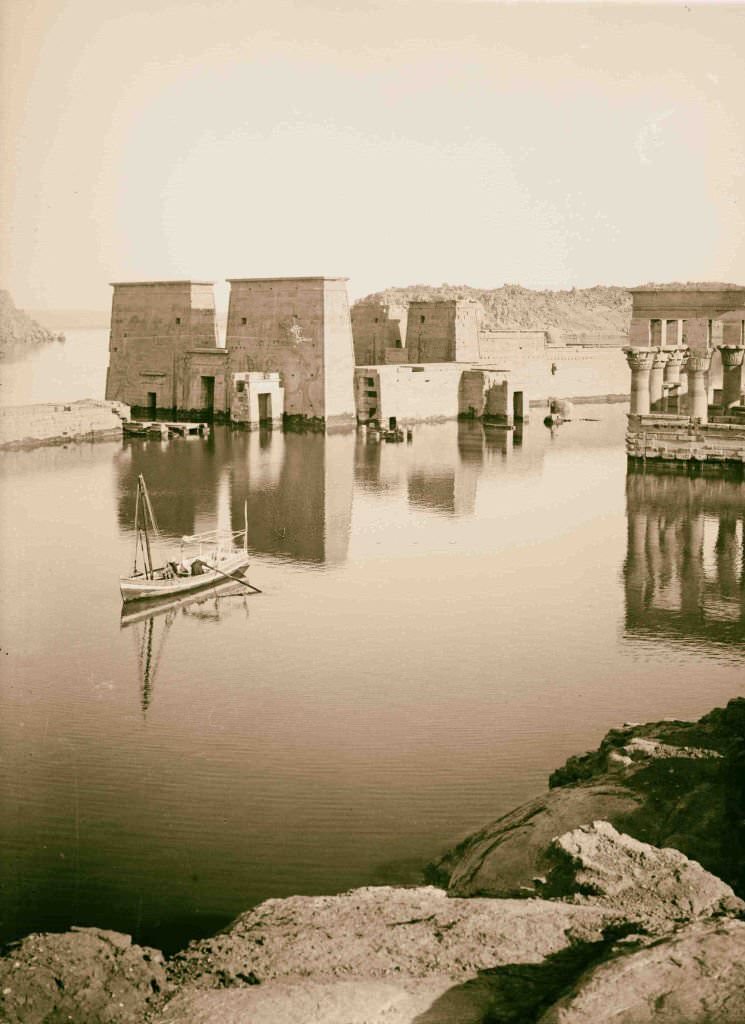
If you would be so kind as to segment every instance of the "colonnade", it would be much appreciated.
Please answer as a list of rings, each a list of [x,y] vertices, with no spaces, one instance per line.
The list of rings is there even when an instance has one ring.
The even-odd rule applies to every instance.
[[[704,424],[708,422],[708,388],[706,378],[714,349],[696,350],[681,347],[653,346],[631,346],[624,349],[631,372],[631,414],[646,415],[660,402],[666,389],[671,390],[681,384],[681,371],[687,375],[689,415]],[[723,372],[722,403],[725,412],[732,406],[740,403],[742,390],[743,358],[745,354],[745,345],[716,345],[721,356]],[[667,321],[668,325],[678,321]]]

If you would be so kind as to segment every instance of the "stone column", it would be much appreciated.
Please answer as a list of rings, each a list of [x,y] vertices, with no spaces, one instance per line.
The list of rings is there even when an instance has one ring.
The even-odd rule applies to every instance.
[[[660,349],[655,351],[649,378],[649,393],[650,409],[654,411],[656,406],[659,407],[663,394],[663,372],[668,359],[667,353]]]
[[[668,358],[664,368],[664,383],[671,385],[680,385],[681,381],[681,369],[685,359],[686,353],[684,349],[676,348],[672,349],[668,348],[666,352]]]
[[[708,371],[711,359],[711,352],[689,352],[686,362],[686,372],[688,380],[689,414],[692,418],[697,419],[703,424],[708,423],[708,397],[705,379],[705,375]]]
[[[622,349],[626,355],[628,364],[631,370],[631,402],[630,413],[643,415],[649,413],[650,407],[650,392],[649,388],[650,374],[656,351],[649,348],[638,348],[630,347]]]
[[[663,382],[667,387],[662,391],[666,391],[668,401],[664,411],[679,413],[680,409],[681,379],[681,370],[686,354],[685,350],[681,348],[667,348],[666,353],[668,358],[664,368]]]
[[[680,321],[676,319],[669,319],[666,321],[665,344],[670,347],[679,346],[680,344]]]
[[[725,411],[733,405],[739,405],[742,387],[743,358],[745,354],[745,346],[720,345],[719,350],[721,356],[723,373],[722,403]]]

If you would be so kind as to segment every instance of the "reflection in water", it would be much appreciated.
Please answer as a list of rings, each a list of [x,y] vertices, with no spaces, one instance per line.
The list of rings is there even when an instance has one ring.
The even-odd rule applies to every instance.
[[[743,522],[745,515],[745,485],[742,481],[630,472],[627,478],[628,549],[624,568],[626,603],[626,627],[631,632],[722,644],[742,643],[745,638],[745,577],[743,567]]]
[[[688,577],[699,582],[686,599],[694,628],[742,636],[742,488],[703,481],[629,481],[628,516],[645,516],[640,549],[629,543],[628,640],[618,642],[625,615],[619,569],[626,551],[624,407],[604,406],[597,422],[566,422],[553,440],[538,421],[519,433],[470,422],[417,425],[411,444],[372,444],[353,433],[328,437],[215,429],[209,440],[137,441],[2,453],[0,469],[9,479],[0,504],[4,584],[1,595],[3,693],[0,738],[9,797],[0,852],[0,941],[80,923],[115,929],[170,952],[218,929],[253,904],[272,896],[339,891],[372,882],[381,863],[418,863],[544,788],[547,774],[575,751],[593,746],[614,721],[696,716],[743,690],[743,645],[679,644],[672,673],[664,644],[646,644],[643,659],[634,636],[663,634],[654,612]],[[246,601],[216,588],[179,599],[174,606],[135,607],[120,621],[119,573],[130,564],[137,473],[145,474],[166,542],[222,524],[242,529],[244,499],[249,504],[251,575],[264,591],[245,616]],[[704,512],[699,561],[686,554],[685,518],[698,507]],[[650,503],[651,488],[682,488],[693,496]],[[44,581],[66,579],[65,601]],[[705,619],[695,619],[695,594],[701,592]],[[30,554],[47,571],[29,574]],[[647,522],[656,518],[657,533],[647,542]]]
[[[512,430],[475,420],[460,420],[454,431],[443,432],[438,426],[422,425],[415,429],[413,443],[408,445],[377,443],[368,440],[365,434],[358,435],[355,447],[355,482],[381,495],[401,490],[405,492],[411,506],[455,517],[472,517],[475,513],[478,483],[488,463],[491,469],[495,458],[506,467],[514,455],[519,458],[518,471],[523,474],[531,463],[538,472],[543,462],[544,447],[534,441],[523,450],[523,428]]]
[[[249,615],[247,600],[250,592],[238,582],[225,581],[196,596],[192,595],[155,602],[147,602],[145,606],[132,610],[124,606],[119,624],[122,629],[130,628],[134,640],[139,670],[141,710],[145,716],[151,704],[158,670],[168,635],[179,614],[193,621],[216,623],[240,606]],[[161,630],[156,628],[160,619]]]
[[[175,538],[217,527],[242,529],[245,504],[248,512],[248,544],[252,551],[288,557],[301,562],[325,563],[344,562],[348,549],[352,501],[355,435],[351,433],[330,436],[273,432],[237,432],[216,428],[206,440],[162,442],[130,442],[119,459],[119,523],[127,529],[133,521],[137,474],[144,474],[162,534]]]

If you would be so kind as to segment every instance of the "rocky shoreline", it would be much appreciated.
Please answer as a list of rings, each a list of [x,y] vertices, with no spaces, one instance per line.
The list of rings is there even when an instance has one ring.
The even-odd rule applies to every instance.
[[[739,698],[694,722],[663,721],[611,730],[595,752],[571,758],[551,776],[549,792],[483,828],[430,865],[425,884],[415,887],[367,887],[336,896],[269,899],[214,937],[192,943],[167,961],[160,951],[134,945],[127,935],[86,927],[58,935],[32,935],[12,946],[0,961],[0,1021],[9,1024],[73,1021],[77,1024],[232,1024],[579,1024],[639,1024],[646,1021],[695,1024],[734,1024],[745,1020],[745,730],[745,699]]]

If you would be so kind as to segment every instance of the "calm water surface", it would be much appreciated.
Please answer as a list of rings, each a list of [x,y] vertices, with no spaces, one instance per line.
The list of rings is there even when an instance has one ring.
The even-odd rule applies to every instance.
[[[742,555],[745,484],[625,474],[625,406],[578,406],[579,419],[550,434],[537,414],[520,435],[471,423],[419,426],[410,445],[372,445],[356,435],[244,434],[217,428],[209,440],[110,443],[1,454],[2,632],[0,939],[77,924],[113,927],[169,951],[211,931],[265,897],[338,891],[376,881],[402,881],[445,846],[545,788],[547,774],[569,755],[596,745],[608,728],[626,720],[697,716],[745,690],[745,622]],[[240,529],[247,500],[252,580],[263,594],[223,593],[163,614],[121,617],[117,579],[131,564],[135,481],[143,472],[166,539],[226,524]]]

